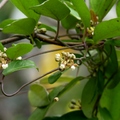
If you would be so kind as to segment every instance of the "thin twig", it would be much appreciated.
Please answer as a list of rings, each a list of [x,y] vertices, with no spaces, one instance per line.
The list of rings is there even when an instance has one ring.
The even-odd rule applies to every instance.
[[[7,0],[2,0],[0,3],[0,9],[9,1]]]
[[[35,54],[24,58],[24,60],[27,59],[40,55],[48,53],[62,50],[75,48],[76,47],[81,47],[81,50],[85,50],[84,49],[82,45],[74,45],[76,46],[72,46],[60,48],[46,51]],[[77,50],[76,48],[75,50]]]
[[[17,91],[11,94],[7,94],[4,90],[4,86],[3,79],[0,83],[1,87],[1,92],[7,97],[11,97],[17,94],[24,88],[34,82],[46,76],[47,75],[59,70],[59,68],[55,68],[57,69],[54,69],[50,71],[35,79],[27,83],[26,83],[20,87]]]
[[[60,22],[58,19],[57,24],[57,30],[56,35],[54,40],[57,41],[58,36],[59,34]]]

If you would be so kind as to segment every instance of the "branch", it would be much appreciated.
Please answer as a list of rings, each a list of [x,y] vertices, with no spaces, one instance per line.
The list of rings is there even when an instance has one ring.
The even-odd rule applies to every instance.
[[[7,94],[4,90],[4,85],[3,81],[4,80],[0,81],[1,88],[1,92],[7,97],[11,97],[17,94],[24,88],[34,82],[46,76],[47,75],[59,70],[59,68],[55,68],[57,69],[54,69],[50,71],[35,79],[23,85],[15,92],[11,94]]]
[[[0,3],[0,9],[9,1],[7,0],[2,0]]]
[[[3,45],[6,44],[10,43],[21,40],[22,39],[26,37],[24,36],[15,36],[2,40],[0,40],[0,41]]]

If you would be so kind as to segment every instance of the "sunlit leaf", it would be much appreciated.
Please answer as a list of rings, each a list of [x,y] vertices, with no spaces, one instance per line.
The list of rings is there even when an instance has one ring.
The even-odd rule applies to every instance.
[[[76,9],[76,10],[81,18],[83,23],[85,26],[85,27],[89,27],[90,25],[90,14],[89,10],[86,5],[84,1],[85,0],[71,0],[71,2],[72,2]]]
[[[47,16],[57,20],[61,20],[62,19],[68,15],[70,11],[67,6],[60,1],[58,0],[48,0],[43,3],[39,5],[32,7],[31,9],[35,11],[36,13],[41,14],[45,16]]]
[[[9,19],[7,19],[3,21],[0,23],[0,28],[3,28],[9,24],[10,24],[16,20]]]
[[[35,20],[32,18],[24,18],[22,19],[21,19],[14,21],[3,28],[3,32],[6,33],[12,33],[19,34],[30,35],[33,31],[36,24]]]
[[[29,52],[33,49],[33,45],[32,44],[24,43],[21,43],[17,44],[7,49],[6,53],[9,58],[11,59],[15,59],[20,56],[22,56]]]
[[[35,5],[41,4],[39,2],[44,0],[29,0],[28,2],[27,0],[11,0],[11,1],[22,13],[26,15],[27,17],[32,18],[36,20],[36,23],[38,20],[40,16],[30,9],[30,7],[34,6]],[[45,0],[44,1],[45,1]]]
[[[32,84],[30,87],[29,93],[28,94],[29,100],[32,106],[37,107],[43,107],[48,105],[50,101],[49,102],[48,94],[44,87],[38,84]]]
[[[101,21],[110,10],[117,0],[90,0],[90,3],[91,9],[95,12],[96,16],[97,14],[99,19],[97,20]]]
[[[120,31],[119,33],[120,29],[120,18],[114,18],[116,19],[107,20],[109,21],[104,21],[98,24],[95,28],[93,38],[96,43],[100,41],[101,40],[105,40],[103,39],[110,38],[120,36]]]
[[[33,61],[29,60],[16,60],[14,61],[13,61],[9,63],[7,68],[4,70],[2,74],[5,75],[7,75],[16,71],[17,71],[29,68],[36,68],[36,66]]]

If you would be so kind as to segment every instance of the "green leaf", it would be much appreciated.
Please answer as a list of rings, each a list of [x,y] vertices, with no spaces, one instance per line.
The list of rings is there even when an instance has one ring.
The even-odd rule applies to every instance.
[[[60,71],[58,71],[49,76],[48,81],[51,85],[52,84],[58,80],[62,74],[62,72]]]
[[[60,117],[47,117],[42,120],[88,120],[84,115],[82,111],[71,111],[73,112],[69,112]]]
[[[75,18],[75,17],[70,14],[70,16],[69,14],[66,18],[62,19],[62,21],[61,22],[63,27],[67,29],[71,29],[76,27],[76,23],[77,24],[79,20]]]
[[[110,39],[109,39],[105,41],[105,44],[109,44],[115,46],[120,46],[120,40]]]
[[[84,115],[82,111],[73,111],[68,113],[63,115],[60,120],[87,120],[87,119]]]
[[[16,60],[11,62],[7,65],[9,66],[4,70],[2,74],[5,75],[7,75],[16,71],[18,71],[24,69],[31,68],[35,68],[36,66],[33,61],[29,60]]]
[[[37,47],[40,48],[42,47],[42,43],[39,39],[35,38],[34,41]]]
[[[0,28],[3,28],[9,24],[10,24],[16,20],[8,19],[3,21],[0,23]]]
[[[119,120],[120,118],[120,82],[115,88],[111,89],[109,89],[106,87],[102,95],[100,102],[100,104],[102,108],[106,108],[110,113],[112,117],[112,120]]]
[[[96,43],[100,41],[101,40],[105,40],[103,39],[110,38],[120,36],[120,31],[119,33],[120,29],[120,18],[114,18],[116,19],[107,20],[109,21],[104,21],[98,24],[95,28],[93,38]]]
[[[98,94],[97,93],[97,81],[95,77],[91,78],[90,78],[86,84],[83,90],[81,100],[82,110],[86,117],[87,116],[89,118],[93,117],[92,116],[92,114],[95,102],[96,102]]]
[[[15,59],[20,56],[22,56],[29,52],[33,49],[33,45],[26,43],[20,43],[18,44],[17,44],[7,49],[6,53],[9,58],[11,59]]]
[[[30,9],[30,7],[32,7],[32,6],[37,5],[38,5],[40,0],[29,0],[29,2],[25,0],[11,0],[11,1],[22,13],[25,14],[27,17],[32,18],[36,20],[36,23],[38,20],[40,16]],[[43,1],[43,0],[42,1]],[[45,0],[44,1],[45,1]]]
[[[90,25],[90,21],[91,17],[90,19],[90,14],[89,10],[84,1],[85,0],[71,0],[71,1],[75,7],[76,9],[76,10],[81,18],[83,23],[85,27],[89,27]]]
[[[29,100],[32,106],[37,107],[43,107],[47,106],[50,102],[48,96],[48,94],[44,87],[38,84],[32,84],[30,87],[30,89],[28,95]]]
[[[57,20],[60,20],[66,17],[70,12],[70,11],[67,6],[60,1],[58,0],[48,0],[43,3],[39,5],[32,7],[31,9],[35,11],[36,13],[41,14],[45,16],[47,16]]]
[[[44,117],[48,109],[48,107],[44,107],[42,108],[37,108],[32,114],[29,118],[29,120],[43,120]]]
[[[56,33],[57,28],[53,26],[49,26],[44,24],[42,24],[37,28],[46,28],[47,31],[55,32]]]
[[[116,5],[116,12],[118,17],[120,17],[120,0],[118,0],[117,4]]]
[[[33,31],[36,24],[35,20],[32,18],[24,18],[22,19],[21,19],[14,21],[11,23],[7,25],[3,28],[3,32],[6,33],[13,33],[17,34],[30,35]]]
[[[103,21],[102,20],[105,16],[110,10],[117,0],[98,0],[100,1],[96,0],[90,0],[90,4],[91,8],[95,13],[97,16],[98,14],[99,21]]]
[[[60,92],[66,87],[63,86],[59,86],[55,88],[49,93],[49,97],[50,101],[53,101],[56,96],[59,96]]]
[[[116,52],[115,47],[112,45],[105,44],[104,47],[105,50],[107,54],[108,59],[107,63],[105,67],[105,73],[108,78],[109,78],[117,72],[118,68],[118,64]]]
[[[109,111],[105,108],[103,108],[99,107],[99,111],[100,115],[99,119],[102,120],[113,120],[111,115]]]
[[[0,41],[0,49],[3,53],[4,51],[4,47]]]
[[[110,82],[108,86],[109,89],[112,89],[116,87],[120,81],[120,66],[118,70]]]

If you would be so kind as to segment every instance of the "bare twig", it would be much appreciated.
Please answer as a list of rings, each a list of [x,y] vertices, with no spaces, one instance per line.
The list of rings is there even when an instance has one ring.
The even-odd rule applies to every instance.
[[[23,59],[28,59],[36,56],[48,53],[62,50],[68,49],[72,49],[73,48],[74,49],[75,48],[76,51],[77,49],[75,47],[80,47],[82,48],[78,50],[85,50],[84,49],[83,45],[76,45],[74,46],[67,47],[59,48],[55,49],[42,52],[29,56]]]
[[[0,3],[0,9],[9,1],[7,0],[2,0]]]
[[[54,69],[50,71],[35,79],[23,85],[15,92],[11,94],[7,94],[4,90],[4,84],[3,80],[1,81],[0,82],[1,88],[1,92],[7,97],[11,97],[17,94],[24,88],[34,82],[46,76],[47,75],[59,70],[59,68],[55,68],[57,69]]]
[[[59,33],[60,23],[59,19],[57,22],[57,30],[56,35],[54,40],[56,41],[58,37]]]

